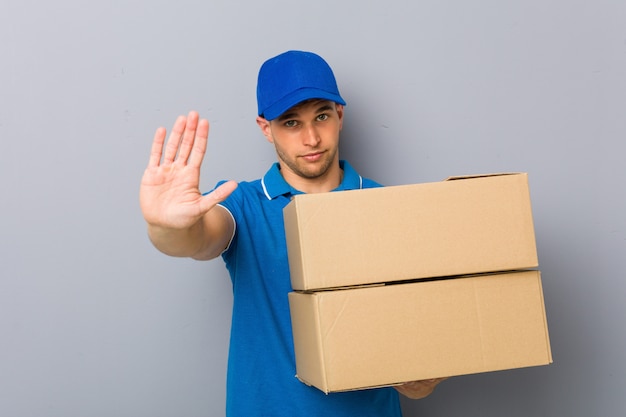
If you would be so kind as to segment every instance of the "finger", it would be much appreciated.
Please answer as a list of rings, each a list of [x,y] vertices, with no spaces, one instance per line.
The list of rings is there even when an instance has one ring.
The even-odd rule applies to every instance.
[[[159,127],[155,133],[152,146],[151,151],[148,167],[158,167],[160,163],[162,155],[164,140],[165,140],[166,132],[165,128]]]
[[[186,125],[178,151],[177,161],[183,164],[186,164],[192,149],[196,136],[196,131],[198,124],[198,120],[199,116],[197,112],[191,111],[188,115]]]
[[[188,162],[192,166],[201,166],[207,147],[207,142],[209,130],[209,122],[205,119],[201,119],[198,124],[196,135]]]
[[[183,132],[184,132],[187,120],[185,116],[179,116],[175,122],[167,142],[163,158],[163,164],[171,164],[174,160],[177,154]]]

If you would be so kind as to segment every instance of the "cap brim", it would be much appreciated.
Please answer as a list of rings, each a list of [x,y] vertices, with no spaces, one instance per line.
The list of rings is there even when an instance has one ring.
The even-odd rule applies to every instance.
[[[341,96],[323,90],[312,88],[302,88],[284,97],[266,109],[263,113],[263,117],[268,120],[272,120],[278,117],[294,106],[307,100],[314,99],[328,100],[342,105],[346,105],[346,103]]]

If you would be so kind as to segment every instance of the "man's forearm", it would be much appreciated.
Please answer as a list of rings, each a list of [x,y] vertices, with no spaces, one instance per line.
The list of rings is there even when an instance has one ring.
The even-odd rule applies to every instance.
[[[160,251],[170,256],[181,257],[193,257],[202,251],[206,241],[206,237],[204,231],[203,222],[199,221],[188,229],[179,229],[165,228],[158,226],[148,224],[148,235],[153,245]]]

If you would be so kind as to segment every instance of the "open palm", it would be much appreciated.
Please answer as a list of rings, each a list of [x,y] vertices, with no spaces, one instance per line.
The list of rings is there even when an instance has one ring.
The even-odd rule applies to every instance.
[[[190,112],[188,116],[179,116],[165,145],[166,130],[162,128],[156,129],[149,162],[142,179],[140,190],[140,204],[144,217],[149,224],[164,228],[177,229],[187,228],[196,223],[205,213],[234,190],[234,184],[222,186],[209,195],[203,196],[199,190],[200,169],[206,150],[209,127],[208,120],[200,120],[197,112]]]

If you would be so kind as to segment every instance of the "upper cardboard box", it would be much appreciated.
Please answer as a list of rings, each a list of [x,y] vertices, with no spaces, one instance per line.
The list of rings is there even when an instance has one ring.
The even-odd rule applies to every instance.
[[[292,285],[295,290],[310,290],[433,277],[533,268],[538,266],[527,173],[517,173],[467,177],[438,182],[329,193],[299,195],[283,209]]]

